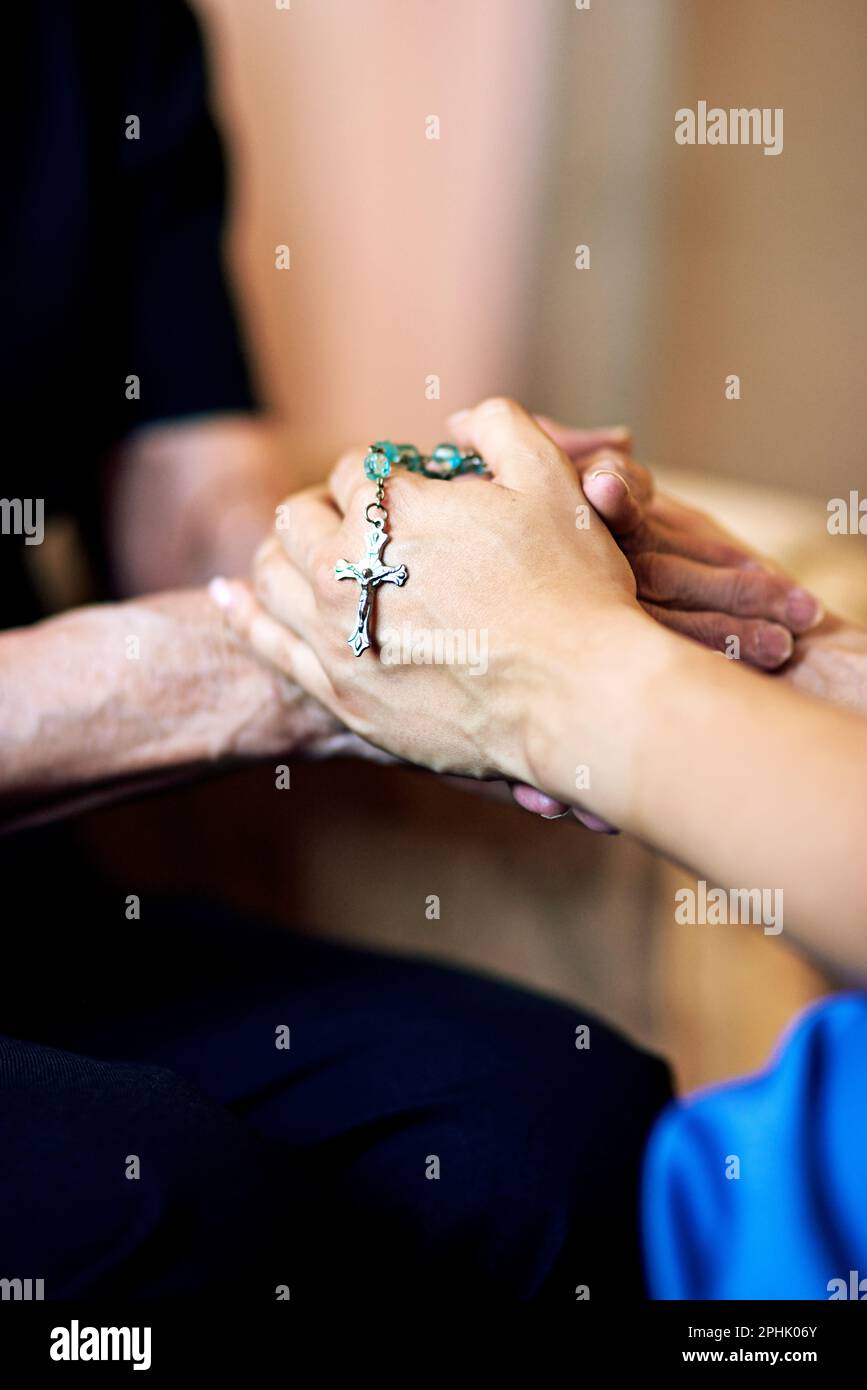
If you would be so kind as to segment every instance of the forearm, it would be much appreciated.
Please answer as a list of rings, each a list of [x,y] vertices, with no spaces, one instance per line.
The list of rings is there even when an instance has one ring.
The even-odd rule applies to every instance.
[[[162,586],[181,587],[206,583],[215,574],[246,573],[261,538],[273,527],[276,505],[292,480],[291,465],[277,429],[266,417],[218,415],[149,426],[131,435],[121,448],[112,477],[109,538],[114,573],[122,594],[148,593]],[[171,526],[164,526],[165,515],[171,515]]]
[[[227,760],[288,750],[312,738],[325,722],[317,708],[283,678],[241,652],[223,630],[219,614],[204,590],[154,595],[135,602],[91,607],[0,635],[0,800],[7,812],[37,806],[64,793],[99,784],[121,785],[136,779],[193,770]]]
[[[867,721],[847,710],[832,708],[669,635],[635,617],[613,638],[629,649],[627,665],[593,661],[593,675],[577,684],[562,660],[548,682],[547,719],[537,721],[531,762],[537,779],[550,794],[575,800],[574,763],[590,768],[591,791],[578,793],[593,809],[723,888],[782,890],[786,928],[817,955],[846,969],[867,970],[867,873],[863,851],[865,788],[867,784]],[[582,730],[579,755],[569,728]]]

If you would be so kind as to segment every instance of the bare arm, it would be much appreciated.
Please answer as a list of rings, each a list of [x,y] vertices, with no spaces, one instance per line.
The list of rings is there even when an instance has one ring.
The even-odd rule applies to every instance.
[[[123,596],[205,584],[214,574],[245,574],[262,536],[274,526],[276,506],[299,471],[299,460],[290,458],[277,426],[266,417],[238,414],[174,420],[141,429],[125,440],[112,475],[109,513],[109,539],[115,575]]]
[[[593,809],[723,888],[781,890],[786,929],[818,958],[841,969],[867,974],[867,864],[863,851],[867,774],[867,720],[850,710],[833,707],[681,641],[630,613],[623,625],[621,650],[628,650],[628,671],[603,661],[575,676],[574,661],[556,656],[545,677],[544,720],[533,718],[530,761],[536,779],[552,795],[566,797],[572,786],[572,768],[566,757],[580,729],[582,757],[593,769]]]
[[[334,732],[335,722],[286,679],[243,653],[224,631],[218,612],[204,590],[159,594],[136,601],[80,609],[36,625],[0,634],[0,821],[3,825],[70,809],[82,792],[116,795],[164,779],[177,779],[216,764],[242,758],[290,753]]]

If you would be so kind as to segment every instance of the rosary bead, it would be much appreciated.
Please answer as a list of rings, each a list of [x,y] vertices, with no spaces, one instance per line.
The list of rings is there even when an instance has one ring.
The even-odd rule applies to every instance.
[[[438,473],[444,476],[461,471],[461,454],[458,446],[452,443],[440,443],[434,449],[431,456],[431,463],[435,465]]]
[[[415,472],[421,472],[424,468],[424,464],[420,453],[417,447],[412,444],[401,444],[397,446],[399,458],[399,462],[410,471]]]
[[[365,456],[363,463],[365,475],[369,480],[374,481],[388,477],[391,472],[392,462],[397,461],[398,454],[394,445],[387,441],[382,441],[374,444]]]

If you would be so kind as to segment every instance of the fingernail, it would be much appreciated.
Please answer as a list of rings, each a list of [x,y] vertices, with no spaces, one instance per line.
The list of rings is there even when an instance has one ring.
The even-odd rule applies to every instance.
[[[209,595],[217,606],[223,611],[228,611],[234,603],[234,597],[231,586],[224,577],[219,576],[212,579],[208,586]]]
[[[786,621],[790,627],[800,632],[809,630],[819,624],[824,616],[824,608],[820,601],[806,590],[797,587],[788,594],[786,601],[785,609]]]
[[[609,835],[619,835],[620,831],[617,827],[592,813],[584,811],[579,811],[576,809],[574,813],[577,819],[587,828],[596,833],[601,833]]]
[[[790,658],[794,650],[794,640],[791,633],[788,629],[778,625],[768,624],[761,627],[758,640],[759,654],[762,660],[767,664],[780,665]]]
[[[628,426],[621,425],[613,427],[607,427],[604,432],[611,438],[625,440],[631,437],[631,431]]]
[[[448,424],[458,424],[465,420],[470,414],[470,410],[465,408],[452,413],[447,418]]]
[[[560,812],[549,815],[541,815],[541,818],[547,821],[551,821],[562,818],[570,814],[570,808],[567,808]]]
[[[563,812],[552,812],[551,807],[560,805],[562,809],[562,803],[535,788],[525,784],[513,784],[512,791],[515,802],[524,809],[549,820],[555,818]]]
[[[631,495],[630,489],[627,483],[623,477],[612,470],[598,469],[588,476],[587,482],[599,477],[610,477],[616,480],[620,484],[627,495]]]

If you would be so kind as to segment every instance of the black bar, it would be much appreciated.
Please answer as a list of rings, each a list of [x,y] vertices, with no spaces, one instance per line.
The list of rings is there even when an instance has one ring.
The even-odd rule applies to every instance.
[[[265,1304],[246,1300],[170,1300],[116,1304],[89,1302],[0,1302],[0,1377],[10,1386],[31,1375],[108,1377],[132,1376],[143,1384],[175,1381],[179,1375],[234,1370],[271,1372],[296,1381],[303,1351],[315,1355],[319,1380],[326,1369],[345,1363],[356,1381],[362,1368],[398,1371],[410,1382],[456,1338],[463,1342],[466,1331],[494,1362],[518,1344],[539,1370],[550,1366],[554,1345],[567,1359],[562,1371],[575,1378],[591,1365],[604,1371],[637,1370],[646,1375],[677,1369],[776,1367],[799,1364],[825,1373],[859,1364],[866,1325],[861,1312],[841,1302],[707,1302],[618,1305],[583,1302],[538,1307],[481,1301],[475,1305],[447,1305],[424,1290],[400,1303],[365,1305],[363,1292],[350,1286],[330,1308],[296,1299]],[[117,1338],[117,1352],[128,1350],[130,1360],[89,1360],[79,1354],[95,1345],[112,1354],[112,1338],[97,1344],[88,1329],[129,1329],[129,1338]],[[79,1360],[52,1360],[51,1346],[66,1352],[78,1347]],[[415,1368],[406,1358],[406,1337],[421,1359]],[[133,1372],[135,1354],[148,1378]],[[150,1365],[143,1365],[147,1345]]]

